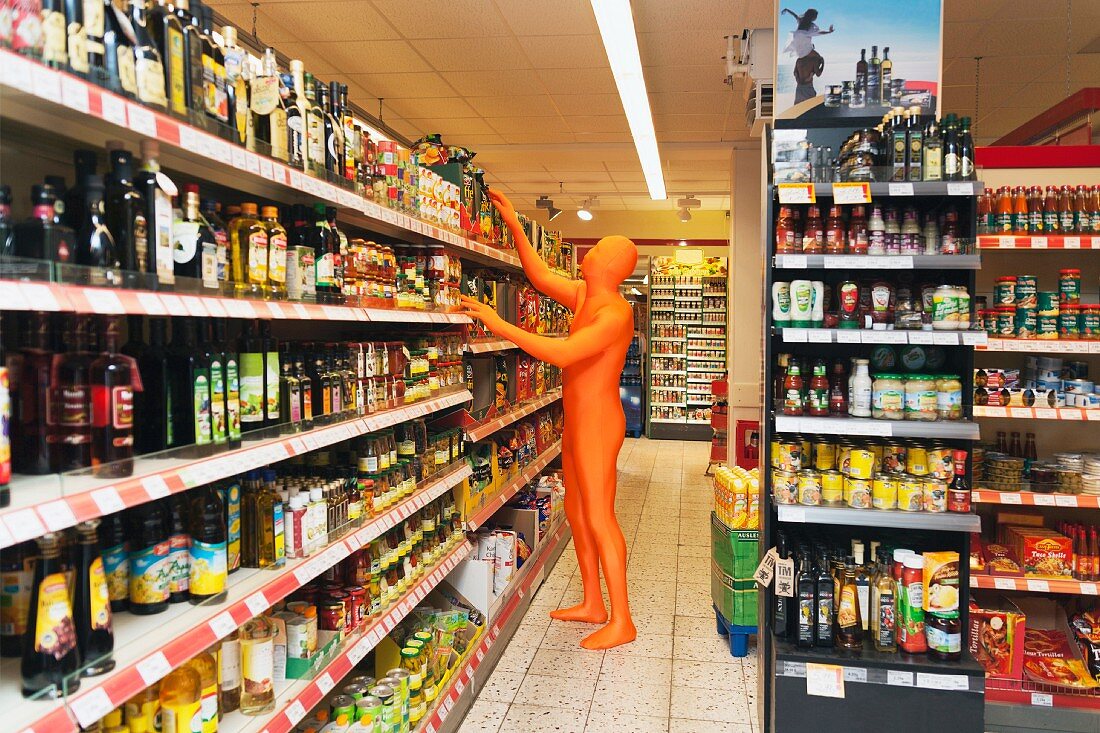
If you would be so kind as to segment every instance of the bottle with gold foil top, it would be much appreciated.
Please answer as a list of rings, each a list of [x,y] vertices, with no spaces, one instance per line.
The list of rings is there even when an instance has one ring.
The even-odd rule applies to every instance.
[[[24,697],[45,697],[54,699],[79,687],[79,680],[73,678],[81,663],[66,576],[62,570],[60,556],[60,536],[55,533],[46,533],[37,539],[39,554],[32,585],[21,665],[22,691]]]
[[[288,237],[287,232],[278,219],[278,208],[274,206],[264,206],[261,210],[261,218],[267,233],[268,259],[268,293],[270,298],[274,300],[287,300],[287,245]]]
[[[185,665],[174,670],[160,681],[161,733],[199,733],[203,730],[202,723],[201,702],[202,682],[200,674],[195,668],[189,665]]]
[[[98,520],[91,520],[77,525],[76,530],[78,540],[74,555],[75,586],[73,596],[73,615],[78,647],[83,663],[81,675],[87,677],[99,675],[109,671],[115,667],[115,662],[112,658],[114,640],[110,599],[102,555],[97,534]]]
[[[262,299],[267,291],[268,281],[268,239],[267,228],[257,217],[258,210],[256,203],[246,202],[241,204],[241,214],[230,223],[230,278],[233,284],[233,295]]]
[[[219,718],[218,695],[219,691],[218,674],[218,664],[216,658],[217,646],[200,653],[185,664],[199,674],[200,682],[200,701],[201,733],[217,733]]]

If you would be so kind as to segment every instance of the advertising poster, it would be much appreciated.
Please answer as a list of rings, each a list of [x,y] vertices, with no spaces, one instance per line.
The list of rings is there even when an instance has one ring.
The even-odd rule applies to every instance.
[[[880,118],[888,108],[920,106],[923,114],[936,112],[941,76],[942,12],[941,0],[868,1],[864,0],[807,0],[800,6],[789,0],[778,0],[776,26],[775,120],[796,120],[804,126],[864,117]]]

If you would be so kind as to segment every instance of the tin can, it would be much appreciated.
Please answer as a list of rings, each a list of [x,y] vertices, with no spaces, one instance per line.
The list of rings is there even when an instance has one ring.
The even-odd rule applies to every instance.
[[[994,289],[993,306],[1004,306],[1006,305],[1015,306],[1015,300],[1016,278],[1013,276],[1005,276],[996,278]]]
[[[1062,304],[1058,318],[1058,332],[1060,338],[1064,338],[1073,339],[1078,338],[1080,333],[1079,325],[1080,308],[1075,304],[1068,304]]]
[[[922,483],[922,487],[923,505],[924,511],[938,513],[947,511],[947,483],[938,479],[929,476],[924,479]]]
[[[1037,318],[1037,327],[1035,337],[1037,339],[1051,340],[1059,338],[1058,315],[1039,315]]]
[[[1060,300],[1058,291],[1039,291],[1037,294],[1037,308],[1040,315],[1057,315],[1059,310]]]
[[[801,460],[803,468],[809,468],[812,464],[812,442],[807,438],[801,437]]]
[[[1037,308],[1037,276],[1033,275],[1017,275],[1015,286],[1015,304],[1017,308]]]
[[[334,720],[341,715],[346,715],[349,720],[353,720],[356,711],[355,702],[350,696],[339,694],[330,699],[331,718]]]
[[[1015,326],[1015,306],[1003,305],[996,308],[996,335],[1001,338],[1015,338],[1016,333]]]
[[[836,468],[837,454],[837,445],[831,442],[821,441],[812,444],[813,458],[813,465],[816,470],[821,471],[832,470]]]
[[[867,509],[871,507],[872,503],[872,481],[868,479],[854,478],[850,477],[846,480],[845,489],[847,496],[847,503],[849,507],[859,509]]]
[[[872,505],[874,509],[891,510],[896,509],[897,505],[898,486],[899,482],[895,474],[879,473],[875,475],[872,485]]]
[[[1037,330],[1038,310],[1034,307],[1028,307],[1018,306],[1016,310],[1015,319],[1015,334],[1016,338],[1023,339],[1033,338]]]
[[[998,335],[997,312],[997,308],[990,308],[983,311],[982,318],[982,326],[989,337],[995,337]]]
[[[785,438],[778,441],[776,459],[773,465],[777,469],[796,472],[802,469],[803,458],[802,446],[801,441],[789,438]]]
[[[383,682],[391,685],[395,691],[395,707],[398,700],[400,700],[402,720],[407,729],[409,718],[409,702],[411,679],[410,672],[402,668],[395,668],[388,671],[386,677]]]
[[[916,476],[923,476],[928,474],[930,470],[929,463],[928,450],[923,446],[910,446],[907,451],[905,469],[906,473]]]
[[[873,477],[875,462],[875,454],[870,450],[862,448],[856,448],[851,451],[848,474],[850,478],[863,479],[870,479]]]
[[[339,632],[343,632],[345,628],[344,623],[345,615],[344,608],[344,604],[340,602],[329,602],[321,605],[319,611],[319,629],[328,631]]]
[[[393,687],[380,680],[370,691],[370,696],[377,698],[380,702],[377,713],[376,731],[395,731],[395,724],[400,727],[401,719],[400,702]],[[396,710],[396,718],[394,714]]]
[[[796,474],[792,471],[786,471],[775,469],[772,472],[772,487],[774,500],[776,504],[792,505],[798,503],[798,494]]]
[[[1078,269],[1061,269],[1059,275],[1059,295],[1061,304],[1078,304],[1080,301],[1081,289],[1081,271]]]
[[[883,446],[882,471],[887,472],[895,472],[904,471],[906,466],[907,452],[907,448],[903,443],[897,442],[888,442]]]
[[[851,442],[842,442],[838,444],[837,452],[836,467],[842,474],[847,475],[849,471],[851,454],[854,446]]]
[[[780,468],[779,461],[779,441],[777,438],[773,438],[769,445],[769,464],[774,468]]]
[[[1079,317],[1078,321],[1080,338],[1087,340],[1100,340],[1100,305],[1092,304],[1090,305],[1084,304],[1079,305]]]
[[[368,690],[368,686],[361,682],[350,682],[342,687],[340,691],[340,695],[345,695],[356,701],[364,698],[367,694]]]
[[[898,500],[897,509],[904,511],[922,511],[924,502],[923,493],[923,480],[919,477],[908,474],[904,474],[899,478],[898,489]]]
[[[845,478],[838,470],[827,470],[821,472],[821,492],[822,504],[830,506],[838,506],[844,504],[844,495],[843,493]]]
[[[952,453],[952,449],[942,444],[935,444],[927,450],[927,462],[929,475],[941,480],[947,481],[952,477],[954,468]]]
[[[880,444],[873,444],[867,447],[874,455],[874,462],[873,469],[876,473],[884,469],[882,469],[884,454],[884,446]]]
[[[356,721],[367,731],[373,733],[379,729],[382,719],[383,701],[377,697],[369,694],[355,702],[356,713]]]
[[[797,473],[798,496],[800,504],[812,506],[820,506],[822,499],[822,481],[820,472],[810,469],[805,469]]]

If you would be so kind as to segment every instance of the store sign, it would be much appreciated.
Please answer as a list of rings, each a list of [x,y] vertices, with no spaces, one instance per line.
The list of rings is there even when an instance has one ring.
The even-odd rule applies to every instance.
[[[774,92],[775,120],[797,120],[806,127],[828,120],[869,118],[878,120],[890,106],[921,107],[924,115],[937,112],[942,75],[942,0],[906,0],[903,11],[897,3],[878,0],[820,0],[797,7],[777,2]]]

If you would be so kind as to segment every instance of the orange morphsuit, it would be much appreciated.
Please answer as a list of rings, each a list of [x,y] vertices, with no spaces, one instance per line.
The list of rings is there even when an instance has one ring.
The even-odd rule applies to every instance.
[[[636,630],[630,616],[626,578],[626,544],[615,515],[617,457],[625,437],[625,418],[619,395],[619,378],[634,331],[632,310],[617,288],[633,272],[638,256],[634,243],[622,236],[604,237],[585,257],[581,265],[583,281],[570,280],[553,274],[531,246],[508,199],[496,190],[488,193],[513,235],[524,270],[533,287],[575,312],[570,334],[565,340],[531,334],[503,320],[489,307],[471,298],[462,298],[468,315],[483,322],[490,331],[511,341],[532,356],[562,368],[564,409],[563,462],[566,489],[565,510],[572,531],[583,585],[583,602],[575,607],[553,611],[552,618],[603,624],[608,618],[601,594],[599,571],[602,566],[612,609],[609,623],[580,642],[587,649],[606,649],[635,640]]]

